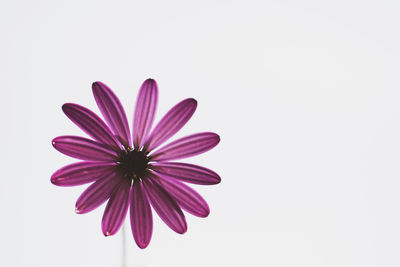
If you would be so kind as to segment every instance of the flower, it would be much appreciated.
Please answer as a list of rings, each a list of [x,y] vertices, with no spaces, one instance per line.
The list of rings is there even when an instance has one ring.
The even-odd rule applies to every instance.
[[[217,134],[210,132],[202,132],[181,138],[159,148],[166,141],[179,131],[192,116],[197,106],[196,100],[192,98],[185,99],[172,107],[151,132],[158,99],[158,86],[155,80],[147,79],[141,86],[137,99],[133,122],[133,134],[131,138],[127,117],[119,100],[108,86],[100,82],[95,82],[92,86],[94,97],[106,123],[93,112],[85,107],[68,102],[62,106],[64,113],[79,127],[94,140],[76,136],[62,136],[54,138],[52,142],[55,150],[83,161],[64,166],[52,175],[51,182],[58,186],[75,186],[93,182],[80,196],[76,203],[76,213],[83,214],[91,211],[108,200],[102,219],[102,231],[105,236],[113,235],[118,232],[129,210],[132,233],[139,248],[146,248],[151,240],[153,225],[151,205],[159,216],[171,229],[180,234],[187,232],[187,224],[182,209],[198,217],[207,217],[209,213],[209,206],[202,197],[185,183],[208,185],[217,184],[222,179],[213,171],[197,165],[169,161],[190,157],[208,151],[217,145],[221,139]]]

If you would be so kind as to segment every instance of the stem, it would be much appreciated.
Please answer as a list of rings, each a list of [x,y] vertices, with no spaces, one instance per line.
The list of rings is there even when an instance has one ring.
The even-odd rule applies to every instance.
[[[126,262],[126,225],[124,221],[122,228],[122,265],[123,267],[127,267]]]

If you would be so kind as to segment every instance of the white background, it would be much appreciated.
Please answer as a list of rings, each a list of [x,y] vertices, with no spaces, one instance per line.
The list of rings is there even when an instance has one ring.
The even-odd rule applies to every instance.
[[[195,186],[211,206],[211,214],[206,220],[187,215],[189,230],[184,236],[174,234],[156,215],[153,239],[145,251],[137,248],[129,231],[127,235],[129,262],[138,266],[383,266],[400,266],[400,215],[400,138],[399,74],[400,68],[400,5],[398,1],[175,1],[4,1],[0,2],[0,117],[1,121],[0,232],[0,266],[121,267],[121,234],[106,238],[101,233],[100,223],[104,206],[87,215],[74,214],[74,203],[84,188],[61,188],[50,184],[50,176],[57,168],[74,161],[52,149],[51,139],[59,135],[70,134],[84,135],[60,110],[64,102],[76,102],[99,112],[91,94],[91,82],[99,80],[109,85],[121,99],[131,122],[137,90],[147,77],[155,78],[161,87],[157,120],[171,107],[183,98],[194,97],[199,103],[197,111],[191,120],[176,137],[199,131],[215,131],[221,135],[221,143],[212,151],[186,161],[210,167],[221,175],[222,183],[215,186]]]

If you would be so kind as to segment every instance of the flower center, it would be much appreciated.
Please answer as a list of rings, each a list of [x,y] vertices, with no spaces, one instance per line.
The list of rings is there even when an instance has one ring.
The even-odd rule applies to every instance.
[[[125,176],[131,179],[139,179],[144,177],[147,172],[149,159],[144,151],[133,150],[129,151],[128,151],[121,155],[119,161],[118,160],[119,165],[119,169],[122,173]]]

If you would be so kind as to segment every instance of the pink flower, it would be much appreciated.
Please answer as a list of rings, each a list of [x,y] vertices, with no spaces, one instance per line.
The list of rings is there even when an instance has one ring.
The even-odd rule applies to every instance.
[[[198,193],[183,182],[205,185],[218,184],[221,180],[219,175],[209,169],[192,164],[169,161],[194,156],[212,149],[219,143],[220,139],[216,133],[204,132],[186,136],[161,147],[160,146],[180,130],[192,116],[197,106],[197,101],[191,98],[183,100],[171,109],[151,131],[155,115],[158,97],[158,86],[154,79],[147,79],[141,87],[137,99],[133,122],[133,134],[131,138],[128,122],[125,112],[117,96],[104,84],[100,82],[92,83],[93,93],[98,106],[107,124],[93,112],[82,106],[70,103],[64,104],[62,108],[65,114],[94,140],[76,136],[62,136],[54,138],[52,142],[55,149],[69,156],[82,160],[82,161],[65,166],[54,173],[51,178],[52,183],[59,186],[75,186],[93,182],[81,195],[76,202],[76,213],[81,214],[90,212],[108,200],[102,219],[102,232],[107,236],[117,233],[121,226],[129,210],[132,233],[139,248],[146,248],[151,240],[153,225],[151,206],[165,223],[176,232],[182,234],[187,231],[187,224],[182,209],[196,216],[205,217],[209,215],[209,208],[206,202]]]

